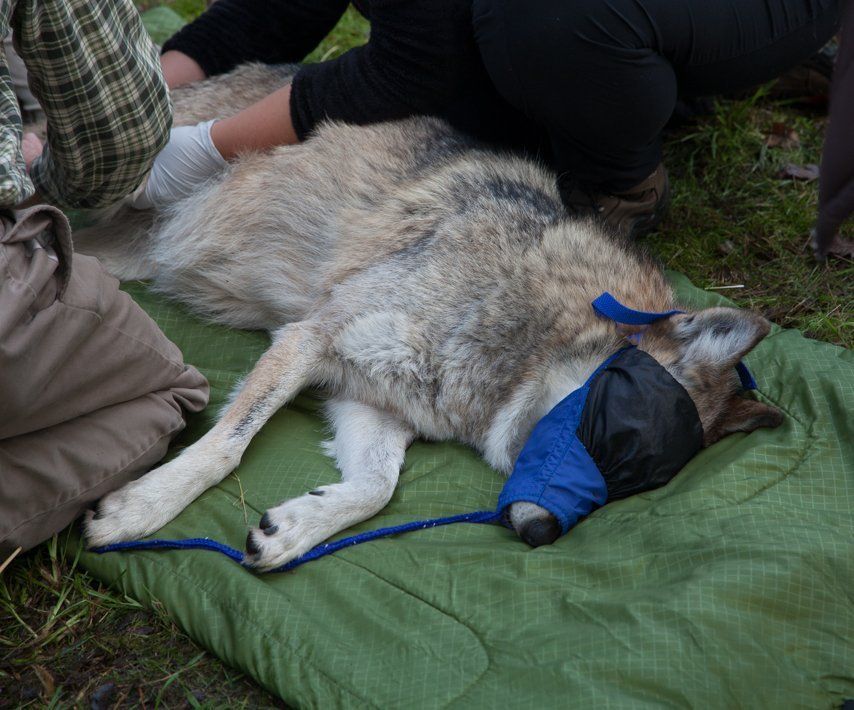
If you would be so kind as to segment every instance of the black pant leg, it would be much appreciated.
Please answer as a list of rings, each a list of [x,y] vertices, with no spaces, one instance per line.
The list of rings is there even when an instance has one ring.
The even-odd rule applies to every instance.
[[[708,94],[733,90],[765,81],[808,57],[826,42],[838,26],[839,0],[539,0],[523,3],[516,0],[474,0],[473,26],[481,57],[495,87],[504,98],[549,133],[556,170],[576,183],[595,191],[620,192],[647,178],[661,160],[661,131],[671,115],[678,93]]]

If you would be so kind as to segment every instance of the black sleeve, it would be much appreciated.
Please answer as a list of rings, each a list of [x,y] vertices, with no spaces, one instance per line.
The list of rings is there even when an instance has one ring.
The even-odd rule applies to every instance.
[[[224,73],[245,62],[256,61],[267,63],[300,62],[333,28],[347,7],[349,0],[219,0],[196,20],[183,28],[163,45],[163,51],[177,50],[193,58],[208,76]]]
[[[368,44],[351,50],[337,59],[303,67],[294,78],[291,96],[291,116],[298,136],[303,140],[318,122],[326,118],[361,124],[397,119],[411,115],[437,113],[460,91],[473,64],[472,55],[476,52],[471,32],[470,3],[457,0],[373,0],[370,4],[371,35]]]

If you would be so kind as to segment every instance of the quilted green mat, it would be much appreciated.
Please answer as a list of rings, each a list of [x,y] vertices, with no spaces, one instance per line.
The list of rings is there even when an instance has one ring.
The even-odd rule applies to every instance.
[[[501,526],[463,524],[422,531],[350,548],[284,574],[256,576],[216,552],[188,551],[83,554],[83,564],[94,574],[146,603],[158,599],[190,637],[298,707],[463,708],[498,707],[838,707],[854,687],[854,353],[778,329],[748,358],[762,397],[787,413],[780,429],[732,436],[701,453],[665,488],[605,506],[553,545],[532,550]],[[209,491],[157,535],[169,538],[210,537],[241,548],[247,529],[269,505],[337,479],[337,472],[318,446],[328,433],[318,415],[319,399],[306,393],[270,421],[253,441],[236,473]],[[493,507],[503,481],[470,450],[460,445],[416,443],[409,450],[399,486],[389,506],[376,518],[348,532]],[[128,288],[213,384],[212,406],[195,418],[178,445],[185,445],[205,431],[228,392],[266,347],[267,336],[204,324],[134,284]],[[684,303],[700,307],[725,302],[672,275]]]

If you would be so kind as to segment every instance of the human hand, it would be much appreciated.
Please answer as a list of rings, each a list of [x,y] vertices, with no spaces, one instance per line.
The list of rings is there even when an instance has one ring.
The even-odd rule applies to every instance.
[[[25,162],[27,172],[30,171],[32,163],[42,154],[43,148],[42,142],[35,133],[24,133],[22,140],[22,152]]]
[[[145,209],[153,207],[164,207],[189,195],[200,185],[223,169],[228,164],[212,142],[210,132],[215,119],[192,126],[186,126],[172,129],[169,142],[165,148],[159,153],[153,164],[145,184],[135,192],[130,201],[131,206],[138,209]]]

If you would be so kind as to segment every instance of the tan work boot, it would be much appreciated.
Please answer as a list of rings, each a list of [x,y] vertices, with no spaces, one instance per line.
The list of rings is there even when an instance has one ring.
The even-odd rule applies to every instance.
[[[782,99],[804,104],[825,105],[829,99],[831,79],[839,47],[839,37],[835,36],[821,50],[806,61],[780,76],[769,89],[768,96],[773,99]]]
[[[654,230],[661,220],[669,203],[670,189],[666,170],[661,163],[652,174],[636,186],[618,194],[600,194],[590,193],[578,188],[572,191],[566,199],[568,208],[577,214],[593,216],[633,239],[643,236]]]

